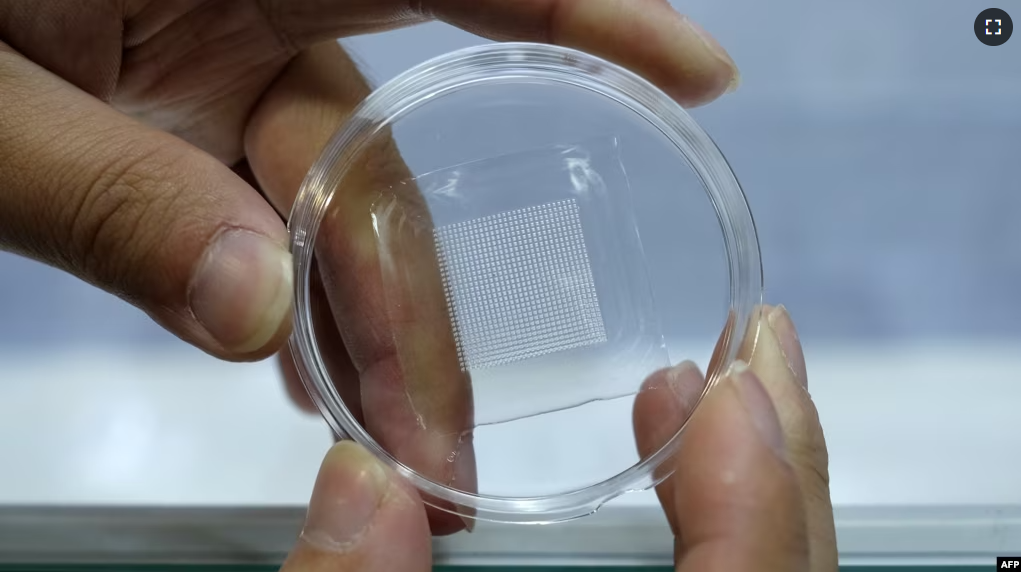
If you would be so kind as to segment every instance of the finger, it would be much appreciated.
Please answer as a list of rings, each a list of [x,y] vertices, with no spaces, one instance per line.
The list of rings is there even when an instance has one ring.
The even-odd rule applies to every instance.
[[[361,419],[360,395],[358,395],[357,372],[353,366],[332,320],[322,318],[329,317],[328,304],[317,270],[313,268],[314,277],[310,294],[312,313],[319,339],[325,347],[337,348],[337,351],[329,351],[322,355],[323,362],[332,379],[336,381],[342,397],[357,418]],[[307,390],[297,369],[290,346],[285,345],[278,356],[278,362],[287,395],[300,410],[309,413],[318,413],[318,409]],[[247,160],[232,167],[232,171],[248,184],[262,194],[261,188]]]
[[[679,14],[664,0],[419,0],[412,2],[401,0],[334,2],[327,0],[307,0],[300,2],[277,0],[268,13],[281,35],[300,47],[335,37],[378,30],[420,21],[425,17],[434,17],[490,39],[545,42],[574,48],[598,55],[634,70],[665,90],[682,104],[696,105],[708,102],[736,86],[739,80],[735,64],[727,53],[712,37],[686,17]]]
[[[684,425],[705,390],[705,378],[694,362],[686,361],[674,367],[658,371],[647,379],[635,399],[633,410],[633,422],[639,458],[647,458],[663,447]],[[656,486],[657,495],[662,506],[673,506],[673,488],[668,485]],[[667,511],[666,515],[675,537],[679,533],[673,511]],[[675,464],[669,463],[660,469],[661,473],[655,476],[657,480],[667,477]]]
[[[316,240],[316,255],[330,309],[322,314],[333,317],[344,344],[329,351],[347,351],[358,374],[364,425],[368,432],[401,462],[433,480],[475,493],[475,465],[470,432],[472,427],[470,383],[460,371],[435,254],[428,213],[413,183],[403,184],[411,176],[391,139],[383,137],[346,178],[333,197]],[[304,175],[334,132],[369,89],[352,61],[334,41],[317,46],[298,56],[267,93],[249,126],[245,142],[249,160],[265,192],[282,211],[288,209]],[[407,190],[389,195],[391,211],[404,213],[400,220],[416,220],[414,224],[389,226],[384,216],[373,227],[373,209],[381,191],[396,188]],[[452,532],[465,526],[461,519],[430,510],[434,533]]]
[[[282,567],[282,572],[428,571],[432,569],[429,529],[421,501],[402,479],[353,442],[345,441],[334,446],[324,461],[315,485],[305,525],[296,546]]]
[[[286,393],[292,402],[302,411],[306,413],[317,413],[318,409],[306,389],[297,369],[289,346],[285,345],[277,356],[277,360]],[[259,184],[247,161],[247,159],[233,166],[231,170],[247,184],[262,194]],[[324,356],[324,360],[330,360],[334,355]]]
[[[699,571],[751,570],[788,572],[809,570],[808,552],[803,503],[797,479],[787,460],[782,430],[768,394],[755,374],[741,362],[737,362],[726,377],[711,390],[689,423],[676,459],[676,472],[666,485],[672,487],[673,504],[663,507],[673,518],[679,531],[676,551],[678,572]]]
[[[0,45],[0,157],[0,246],[58,266],[135,304],[180,337],[221,358],[243,360],[267,357],[279,348],[289,331],[291,298],[290,257],[286,249],[286,232],[278,216],[254,191],[226,167],[178,139],[138,124]]]
[[[740,352],[740,358],[748,362],[769,393],[777,410],[787,446],[788,456],[800,483],[805,499],[813,571],[836,571],[838,567],[835,532],[829,486],[828,457],[825,439],[817,410],[807,390],[807,370],[799,338],[787,310],[782,306],[764,306],[760,309],[757,327],[753,328]]]
[[[329,297],[324,288],[318,265],[314,263],[310,276],[310,290],[309,295],[312,324],[322,351],[322,360],[328,374],[344,403],[354,418],[364,425],[364,419],[358,372],[353,363],[336,323],[330,306]]]
[[[735,324],[734,315],[730,312],[707,365],[707,375],[703,374],[693,362],[683,362],[677,366],[656,372],[645,381],[642,389],[636,397],[633,409],[633,421],[637,448],[641,458],[646,458],[662,448],[681,430],[707,389],[708,380],[719,374],[722,367],[727,341]],[[661,506],[673,506],[673,489],[668,482],[655,487]],[[663,480],[673,469],[676,463],[671,462],[665,464],[660,470],[662,474],[657,476],[656,480]],[[680,534],[672,514],[668,510],[667,517],[674,535]]]
[[[122,35],[121,8],[116,2],[95,2],[72,0],[61,0],[41,3],[30,0],[6,0],[0,4],[0,38],[29,59],[36,62],[90,94],[104,100],[111,98],[118,82],[118,69],[122,51]]]
[[[286,392],[291,401],[302,411],[308,413],[317,413],[318,411],[315,405],[304,386],[295,367],[293,357],[289,347],[285,346],[278,356],[278,363],[283,379]]]

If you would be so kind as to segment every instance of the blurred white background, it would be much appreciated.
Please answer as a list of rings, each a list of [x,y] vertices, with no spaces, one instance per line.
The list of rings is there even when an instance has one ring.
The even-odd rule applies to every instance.
[[[818,1],[692,0],[672,2],[715,35],[740,66],[744,82],[738,91],[694,113],[731,162],[747,193],[761,233],[768,301],[787,304],[805,342],[811,382],[830,445],[833,496],[841,523],[842,550],[863,554],[936,549],[969,554],[1021,542],[1021,521],[1006,509],[1021,504],[1020,461],[1010,454],[1021,447],[1013,412],[1021,400],[1021,161],[1021,37],[993,49],[978,42],[972,31],[973,18],[988,5],[970,0]],[[235,366],[216,362],[164,333],[135,309],[64,274],[12,255],[0,254],[0,504],[295,506],[306,500],[319,460],[331,440],[325,425],[288,404],[272,363]],[[483,41],[441,24],[430,25],[346,41],[377,84],[435,55]],[[980,528],[936,543],[924,536],[959,517]],[[915,526],[899,541],[860,533],[872,521],[892,535]],[[651,497],[638,495],[621,503],[651,508]],[[911,519],[915,508],[949,510]],[[1004,9],[1021,19],[1021,4],[1008,2]]]

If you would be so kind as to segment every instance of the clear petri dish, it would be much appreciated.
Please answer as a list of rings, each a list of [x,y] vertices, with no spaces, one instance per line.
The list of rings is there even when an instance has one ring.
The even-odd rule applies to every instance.
[[[736,356],[762,295],[762,274],[755,226],[740,185],[715,143],[677,103],[641,77],[597,57],[562,47],[523,43],[496,43],[454,52],[417,66],[373,92],[340,127],[304,181],[289,220],[295,266],[295,317],[291,346],[298,371],[325,419],[339,436],[356,440],[414,484],[435,515],[519,523],[551,523],[589,514],[620,494],[649,488],[669,476],[686,421]]]

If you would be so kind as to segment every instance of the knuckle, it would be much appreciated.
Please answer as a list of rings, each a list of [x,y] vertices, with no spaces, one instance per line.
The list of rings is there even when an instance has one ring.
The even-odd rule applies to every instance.
[[[828,457],[825,448],[809,447],[798,451],[791,452],[790,460],[798,476],[803,494],[810,500],[818,500],[822,498],[829,498],[830,475],[828,469]]]
[[[828,470],[828,460],[824,449],[820,455],[818,451],[812,451],[791,457],[797,468],[804,492],[810,495],[820,495],[824,494],[828,497],[830,478]]]
[[[276,38],[280,50],[289,57],[296,55],[301,49],[293,33],[288,26],[288,19],[286,13],[288,3],[280,0],[258,0],[255,5]]]
[[[131,288],[132,269],[149,256],[166,240],[166,218],[180,194],[167,176],[171,162],[152,149],[124,149],[120,155],[98,171],[97,175],[81,187],[76,200],[69,204],[67,232],[71,262],[88,276],[114,288]]]
[[[817,410],[812,401],[806,395],[804,399],[787,401],[781,409],[780,414],[788,451],[791,460],[804,484],[813,490],[828,490],[830,479],[828,468],[828,452],[823,431]]]

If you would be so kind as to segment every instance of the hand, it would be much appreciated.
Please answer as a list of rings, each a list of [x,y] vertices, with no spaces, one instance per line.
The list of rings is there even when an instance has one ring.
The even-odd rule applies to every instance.
[[[741,570],[834,572],[838,569],[834,524],[829,492],[828,455],[817,412],[807,389],[807,372],[798,336],[787,311],[782,307],[763,307],[739,352],[739,362],[708,395],[689,421],[674,463],[675,474],[656,489],[675,536],[675,552],[679,571]],[[635,432],[640,453],[657,449],[687,417],[694,396],[704,387],[703,375],[690,362],[652,375],[635,403]]]
[[[0,195],[0,247],[57,265],[134,303],[180,337],[221,358],[237,360],[264,358],[278,349],[287,333],[290,298],[286,232],[277,212],[287,213],[300,181],[332,129],[369,91],[366,83],[346,54],[329,39],[418,23],[436,17],[491,38],[553,41],[599,53],[638,70],[690,105],[705,102],[723,93],[736,74],[726,53],[660,1],[602,0],[589,1],[395,0],[341,2],[317,0],[188,0],[172,2],[137,0],[9,0],[0,6]],[[227,166],[247,174],[246,157],[270,203]]]
[[[765,307],[757,329],[748,338],[757,342],[742,349],[742,357],[751,360],[750,368],[740,361],[710,393],[688,423],[675,464],[675,474],[656,489],[675,536],[675,559],[678,572],[748,570],[767,572],[836,572],[837,564],[832,512],[829,499],[826,448],[817,416],[804,385],[805,367],[796,333],[785,309]],[[420,499],[407,484],[356,444],[343,442],[335,446],[324,462],[314,492],[305,529],[282,571],[299,572],[362,570],[431,571],[431,548],[427,521]],[[636,403],[635,422],[640,450],[661,438],[656,429],[670,425],[676,415],[684,417],[685,389],[702,388],[702,375],[690,363],[652,375]]]
[[[179,337],[216,356],[232,360],[257,360],[278,351],[290,330],[291,265],[284,222],[301,179],[335,128],[370,90],[368,84],[334,39],[438,18],[490,38],[556,42],[598,54],[636,70],[689,106],[712,100],[737,81],[734,64],[716,43],[660,0],[420,0],[357,0],[344,2],[317,0],[8,0],[0,4],[0,172],[0,247],[58,266],[138,306]],[[391,181],[408,174],[394,145],[383,142],[353,180],[364,182],[337,194],[335,216],[324,222],[318,282],[312,293],[322,302],[321,337],[334,340],[328,366],[369,432],[407,464],[437,480],[458,480],[468,488],[475,478],[471,444],[456,437],[472,425],[467,387],[439,382],[452,362],[452,346],[445,331],[391,331],[379,294],[377,259],[365,241],[365,220],[344,218],[361,214],[373,183]],[[419,378],[394,365],[395,343],[420,348]],[[434,532],[456,531],[463,524],[433,511]],[[457,463],[442,462],[454,452]]]
[[[363,448],[351,441],[344,441],[335,445],[326,456],[315,485],[305,525],[295,547],[280,572],[371,572],[389,570],[404,572],[432,571],[430,527],[421,499],[411,486]]]

